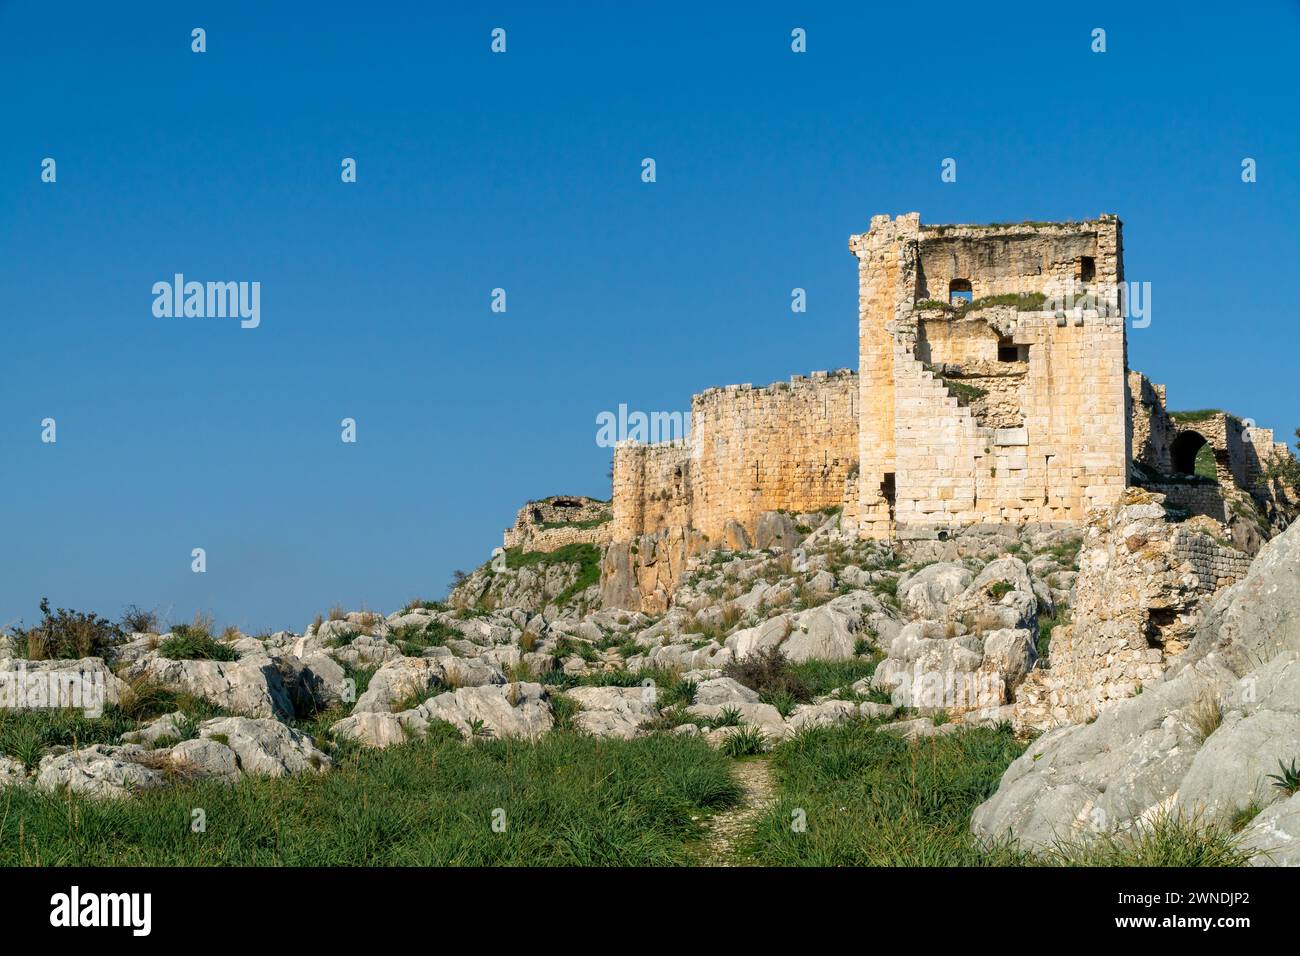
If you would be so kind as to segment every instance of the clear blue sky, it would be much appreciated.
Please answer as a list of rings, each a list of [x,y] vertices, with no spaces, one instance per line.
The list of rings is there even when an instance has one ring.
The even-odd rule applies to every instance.
[[[50,3],[0,0],[0,625],[36,617],[39,598],[116,616],[127,602],[157,608],[175,622],[202,610],[247,629],[301,627],[333,603],[390,611],[412,596],[441,597],[453,569],[482,563],[524,499],[562,492],[608,496],[609,450],[595,446],[595,414],[608,409],[682,410],[701,388],[856,365],[856,272],[846,241],[877,213],[920,212],[927,223],[1082,218],[1113,211],[1124,219],[1128,278],[1153,283],[1153,325],[1130,333],[1130,364],[1168,386],[1172,407],[1226,407],[1288,435],[1300,421],[1295,324],[1300,178],[1294,63],[1300,32],[1297,3],[1217,4],[726,4],[495,4],[468,13],[444,4]],[[261,328],[243,331],[229,319],[155,319],[150,286],[179,272],[195,279],[260,281]],[[793,286],[808,289],[808,313],[788,311]],[[340,442],[341,418],[358,420],[358,443]],[[340,160],[357,158],[358,183],[340,182]],[[807,29],[808,53],[790,52],[791,28]],[[493,287],[507,289],[508,313],[488,310]],[[489,32],[506,28],[508,53],[492,55]],[[40,443],[43,418],[57,419],[58,444]],[[958,159],[958,182],[940,182],[942,158]],[[640,161],[655,157],[659,182],[641,183]],[[207,549],[208,573],[190,572],[193,547]],[[194,26],[206,28],[208,53],[189,51]],[[1258,160],[1258,183],[1240,182],[1245,156]],[[1107,29],[1107,53],[1090,52],[1092,28]],[[45,156],[57,159],[57,184],[39,181]]]

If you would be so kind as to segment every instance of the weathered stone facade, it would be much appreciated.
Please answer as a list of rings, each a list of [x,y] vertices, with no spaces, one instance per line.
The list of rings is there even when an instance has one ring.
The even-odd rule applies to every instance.
[[[528,502],[519,510],[514,525],[505,531],[503,543],[505,548],[520,548],[526,551],[548,552],[570,544],[585,544],[604,545],[611,539],[611,502],[581,496],[555,496]]]
[[[1079,523],[1089,509],[1111,505],[1127,482],[1126,354],[1124,321],[1109,292],[1124,280],[1119,219],[1107,215],[1093,222],[996,226],[923,226],[918,215],[873,217],[870,230],[849,240],[859,262],[861,427],[858,526],[864,536],[928,537],[950,528],[980,524]],[[1080,308],[1055,308],[1053,300],[1086,296]]]
[[[738,521],[752,538],[759,514],[775,510],[809,511],[842,506],[857,459],[858,401],[857,376],[847,369],[833,372],[817,372],[757,389],[748,384],[708,389],[692,398],[690,437],[685,442],[648,445],[621,443],[615,451],[613,485],[613,540],[622,541],[672,528],[692,529],[709,541],[722,542],[727,521]]]
[[[1173,507],[1226,522],[1257,514],[1246,500],[1269,457],[1290,452],[1267,431],[1221,411],[1188,422],[1166,412],[1164,388],[1127,369],[1121,222],[1113,214],[1082,222],[926,226],[915,214],[873,217],[869,231],[849,239],[859,272],[859,371],[817,372],[758,389],[746,384],[706,390],[692,399],[691,434],[683,441],[659,444],[622,443],[614,454],[611,541],[630,542],[643,536],[667,535],[693,551],[753,539],[759,514],[841,509],[841,527],[862,537],[916,541],[945,538],[959,529],[1080,526],[1093,511],[1111,509],[1131,482],[1157,483]],[[1198,441],[1212,445],[1223,490],[1177,477]],[[1252,542],[1233,529],[1237,545],[1253,551],[1268,533]]]
[[[1206,599],[1245,576],[1251,558],[1217,539],[1220,526],[1203,518],[1177,523],[1167,521],[1162,496],[1139,488],[1126,489],[1114,508],[1093,512],[1085,530],[1070,622],[1056,626],[1051,633],[1048,667],[1034,670],[1018,689],[1012,718],[1019,728],[1032,730],[1089,720],[1112,702],[1134,696],[1145,685],[1158,681],[1174,658],[1185,650]]]

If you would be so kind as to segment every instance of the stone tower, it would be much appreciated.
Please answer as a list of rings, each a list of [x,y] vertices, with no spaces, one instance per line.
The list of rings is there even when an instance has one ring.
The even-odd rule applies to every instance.
[[[864,537],[941,537],[947,529],[980,524],[1078,523],[1089,508],[1113,504],[1128,481],[1128,428],[1121,222],[1108,214],[1090,222],[926,226],[915,214],[873,217],[869,231],[849,239],[860,270],[859,479],[856,513],[845,512]]]

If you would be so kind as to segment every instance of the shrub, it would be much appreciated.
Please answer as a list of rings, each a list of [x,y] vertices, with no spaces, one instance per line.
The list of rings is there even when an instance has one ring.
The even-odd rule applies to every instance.
[[[720,752],[727,756],[735,758],[763,754],[767,749],[767,736],[761,728],[751,725],[743,725],[734,730],[724,738],[720,746]]]
[[[1291,796],[1300,791],[1300,771],[1297,767],[1297,763],[1294,758],[1288,767],[1279,760],[1280,773],[1267,775],[1273,782],[1273,786]]]
[[[724,669],[724,674],[755,690],[762,696],[776,697],[787,694],[797,702],[807,702],[812,699],[813,693],[790,665],[778,647],[769,647],[750,654],[741,660],[729,662]]]
[[[723,706],[715,717],[711,718],[708,722],[711,727],[715,729],[729,727],[739,727],[742,723],[742,716],[738,708],[731,706]]]
[[[136,605],[132,604],[125,609],[119,621],[119,627],[125,634],[140,633],[158,633],[158,620],[156,615],[153,611],[145,610]]]
[[[1014,590],[1014,586],[1011,582],[1003,581],[996,581],[989,589],[989,595],[995,601],[999,601],[1007,594]]]
[[[172,634],[159,645],[158,652],[161,657],[174,660],[211,660],[227,662],[237,660],[239,655],[232,647],[214,639],[205,630],[181,624],[173,627]]]
[[[15,636],[25,643],[26,656],[32,660],[81,658],[102,655],[105,650],[123,637],[121,629],[110,621],[93,613],[86,613],[60,608],[52,612],[48,598],[42,598],[39,606],[42,616],[41,623],[27,630],[15,630]]]

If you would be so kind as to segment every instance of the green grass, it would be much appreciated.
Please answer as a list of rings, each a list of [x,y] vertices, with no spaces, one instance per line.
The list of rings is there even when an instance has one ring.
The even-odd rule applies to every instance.
[[[994,791],[1004,770],[1023,748],[1007,730],[980,729],[910,742],[892,734],[876,733],[869,722],[855,721],[831,727],[810,729],[774,746],[772,759],[780,796],[762,817],[742,852],[763,865],[864,866],[996,865],[1022,862],[1021,855],[1008,850],[982,851],[968,829],[971,811]],[[806,832],[796,832],[790,825],[797,810],[805,811]]]
[[[860,657],[853,659],[837,661],[811,660],[795,664],[788,664],[789,668],[813,696],[825,695],[838,688],[847,688],[862,678],[872,676],[879,660],[875,657]]]
[[[238,654],[233,648],[212,638],[209,634],[186,625],[175,625],[171,636],[161,642],[158,647],[159,656],[174,660],[211,660],[229,662],[238,660]]]
[[[84,747],[96,744],[117,744],[122,733],[135,730],[151,719],[180,710],[194,726],[202,720],[225,715],[223,711],[193,696],[165,690],[151,684],[137,682],[125,696],[122,705],[106,705],[101,717],[89,718],[79,709],[0,709],[0,753],[22,761],[30,769],[34,769],[48,749],[53,746]]]
[[[550,602],[562,606],[588,587],[600,583],[600,548],[591,544],[580,543],[566,545],[553,551],[545,552],[536,551],[528,552],[508,548],[505,553],[507,570],[529,567],[543,567],[556,564],[577,564],[579,573],[573,583]]]
[[[1204,421],[1223,414],[1222,410],[1218,409],[1201,409],[1197,410],[1173,411],[1168,413],[1170,418],[1179,422],[1193,422]]]
[[[1194,819],[1165,814],[1134,834],[1109,835],[1075,843],[1061,843],[1043,861],[1056,865],[1092,867],[1235,867],[1247,865],[1253,853],[1240,848],[1231,827],[1207,826]]]
[[[605,686],[628,687],[645,686],[646,681],[652,681],[656,693],[655,702],[658,707],[688,706],[694,702],[696,691],[696,682],[682,678],[679,671],[660,668],[645,668],[634,672],[621,668],[613,671],[605,671],[584,676],[576,682],[581,686],[600,687]]]
[[[120,801],[97,801],[14,788],[0,796],[0,865],[283,865],[684,865],[691,862],[687,844],[699,839],[707,815],[735,804],[740,796],[725,759],[701,740],[664,734],[633,741],[599,740],[559,731],[536,742],[488,740],[467,746],[451,728],[440,728],[427,739],[382,751],[345,752],[333,772],[274,780],[246,780],[232,787],[207,782],[183,783]],[[191,812],[198,806],[206,811],[207,832],[191,832]],[[494,810],[504,811],[505,832],[493,831]]]
[[[996,581],[988,590],[989,595],[994,602],[999,601],[1007,594],[1014,590],[1014,586],[1011,582],[1003,581]]]
[[[1005,769],[1024,749],[1006,725],[997,729],[982,728],[909,742],[895,735],[874,732],[870,722],[858,721],[807,730],[773,746],[771,759],[779,796],[738,848],[741,856],[760,865],[857,866],[1238,866],[1249,860],[1228,828],[1201,825],[1195,820],[1165,816],[1137,833],[1060,844],[1051,851],[1033,854],[1004,843],[984,848],[968,829],[972,810],[995,791]],[[806,825],[800,830],[791,825],[797,819]]]
[[[1044,615],[1037,618],[1038,635],[1036,643],[1036,650],[1038,658],[1045,661],[1049,659],[1051,635],[1052,631],[1056,626],[1070,623],[1070,612],[1068,606],[1059,605],[1052,615]]]
[[[1194,476],[1217,482],[1218,473],[1213,446],[1206,444],[1199,449],[1194,461]]]
[[[1040,311],[1044,309],[1046,301],[1046,294],[1039,292],[1031,293],[1010,293],[984,297],[966,303],[960,306],[954,306],[949,302],[931,299],[918,301],[914,307],[923,310],[938,309],[961,317],[968,313],[995,306],[1014,306],[1019,311]]]
[[[459,638],[463,636],[459,631],[439,620],[432,620],[424,624],[406,624],[394,630],[389,636],[389,640],[397,644],[405,656],[419,657],[425,649],[435,646],[443,646],[447,640]]]

